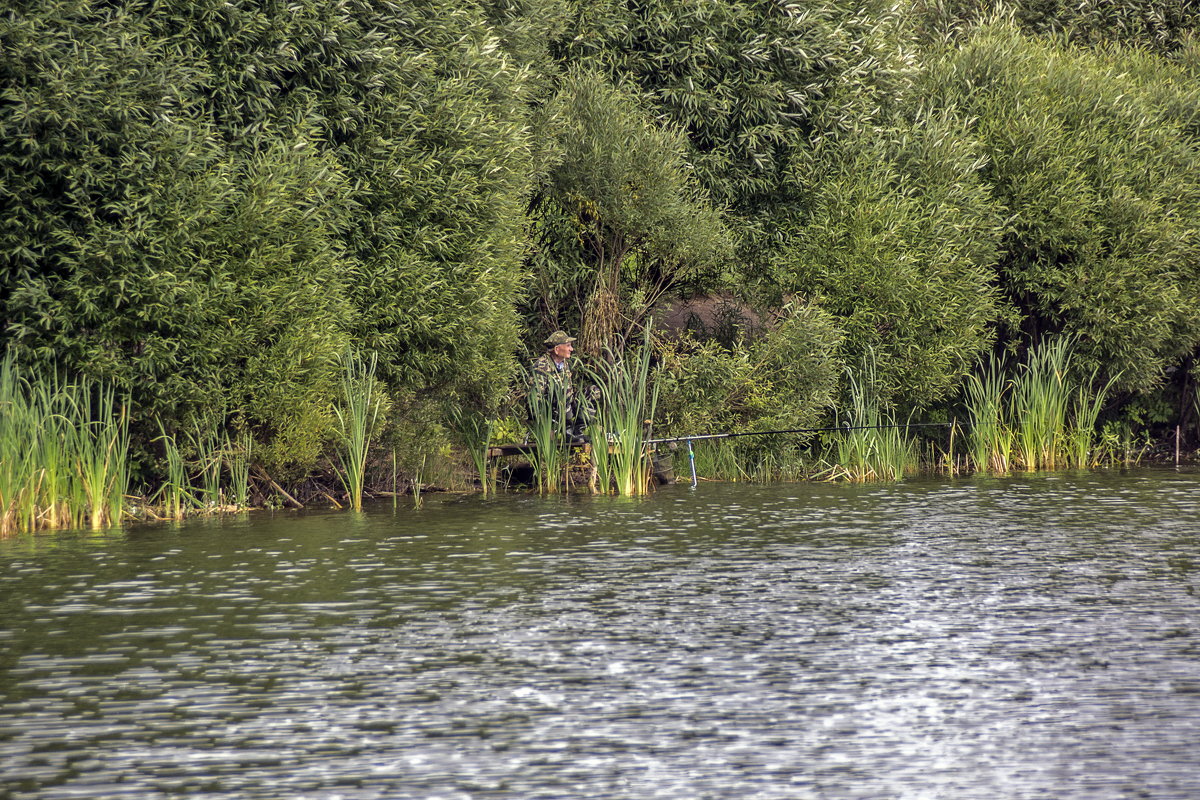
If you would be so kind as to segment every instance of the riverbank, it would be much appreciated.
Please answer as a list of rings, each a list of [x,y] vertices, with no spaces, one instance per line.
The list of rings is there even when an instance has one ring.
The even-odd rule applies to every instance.
[[[281,486],[261,470],[250,481],[250,502],[242,506],[227,505],[191,508],[184,514],[171,516],[147,497],[127,496],[123,522],[131,524],[153,524],[252,512],[272,512],[289,509],[300,511],[344,511],[351,508],[351,499],[332,470]],[[422,483],[413,475],[385,476],[387,464],[381,461],[375,464],[372,473],[377,478],[364,487],[363,502],[374,507],[390,502],[398,508],[420,509],[429,496],[467,496],[484,494],[467,456],[461,453],[455,469],[442,472],[443,476],[451,475],[453,479],[437,483]],[[1099,474],[1118,474],[1133,469],[1176,469],[1193,470],[1200,467],[1200,449],[1182,452],[1176,462],[1173,443],[1162,441],[1132,460],[1089,468],[1084,471]],[[762,486],[804,483],[812,484],[835,483],[826,469],[814,469],[810,475],[767,478],[745,476],[717,477],[712,474],[698,474],[699,479],[706,484],[749,484]],[[499,478],[487,494],[537,495],[538,491],[531,465],[518,459],[510,464],[508,478]],[[943,477],[968,480],[986,476],[962,470],[948,470],[943,460],[904,477],[921,481]],[[575,464],[573,480],[562,488],[563,493],[596,494],[590,486],[589,467],[580,460]],[[674,474],[680,484],[690,480],[685,450],[675,453]],[[1004,474],[987,473],[986,477],[1011,479],[1025,474],[1042,477],[1056,473],[1043,471],[1028,473],[1015,470]],[[652,493],[661,483],[651,479],[646,489]],[[1078,475],[1080,470],[1063,470],[1061,475]]]

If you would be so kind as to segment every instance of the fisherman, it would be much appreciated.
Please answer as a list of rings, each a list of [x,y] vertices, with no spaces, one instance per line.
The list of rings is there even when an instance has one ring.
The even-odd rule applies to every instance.
[[[564,331],[556,330],[543,341],[547,351],[531,364],[531,413],[534,397],[550,398],[553,417],[556,423],[565,422],[565,428],[573,444],[583,444],[588,441],[585,432],[593,414],[586,399],[578,394],[572,380],[572,371],[568,362],[574,350],[573,343],[576,339],[567,335]],[[563,413],[566,420],[559,420],[559,408]]]

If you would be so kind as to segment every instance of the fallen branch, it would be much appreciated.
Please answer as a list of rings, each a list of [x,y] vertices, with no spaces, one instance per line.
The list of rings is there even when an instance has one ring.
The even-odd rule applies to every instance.
[[[259,476],[263,479],[291,505],[298,509],[303,509],[304,505],[297,500],[274,481],[265,471],[261,466],[255,465],[255,469]]]

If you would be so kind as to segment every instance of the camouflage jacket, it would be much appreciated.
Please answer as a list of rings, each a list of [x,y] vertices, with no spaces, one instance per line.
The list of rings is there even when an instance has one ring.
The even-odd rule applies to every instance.
[[[531,366],[532,390],[539,393],[544,392],[553,384],[564,392],[567,403],[571,403],[574,398],[574,391],[572,383],[572,372],[568,361],[564,361],[559,369],[549,354],[544,354],[533,362]]]

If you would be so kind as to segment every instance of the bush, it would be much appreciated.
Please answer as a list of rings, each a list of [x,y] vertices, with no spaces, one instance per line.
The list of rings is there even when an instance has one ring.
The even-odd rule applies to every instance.
[[[507,59],[477,6],[443,2],[393,7],[364,2],[245,3],[203,0],[171,7],[95,0],[16,3],[0,29],[0,76],[7,90],[0,112],[0,204],[11,211],[0,230],[0,310],[6,325],[1,333],[23,362],[57,363],[70,371],[112,381],[134,401],[133,422],[148,440],[159,433],[155,417],[174,431],[212,410],[224,410],[270,444],[255,451],[270,463],[312,464],[329,430],[339,354],[349,342],[380,355],[380,375],[396,390],[456,396],[480,405],[497,403],[513,365],[528,175],[526,73]]]
[[[654,120],[637,98],[594,72],[574,68],[564,75],[560,87],[542,111],[539,124],[554,140],[558,155],[536,196],[533,213],[538,251],[533,261],[538,292],[534,299],[548,328],[578,324],[581,351],[596,355],[616,346],[643,322],[646,314],[668,290],[718,271],[731,257],[731,243],[720,213],[712,207],[689,169],[686,143],[678,130]]]
[[[777,322],[756,339],[740,341],[731,349],[712,341],[698,341],[688,335],[664,351],[658,369],[660,435],[675,435],[791,429],[816,426],[833,402],[841,369],[836,354],[842,337],[829,314],[812,306],[793,306],[782,311]]]
[[[1150,391],[1179,357],[1193,351],[1200,339],[1200,198],[1200,157],[1194,112],[1200,93],[1184,68],[1153,55],[1114,48],[1098,53],[1025,37],[1006,25],[983,29],[964,46],[930,65],[928,95],[941,106],[959,109],[988,160],[983,178],[1008,215],[997,276],[1004,298],[1015,311],[1017,330],[1008,332],[1011,342],[1040,342],[1048,333],[1063,332],[1077,336],[1082,367],[1120,376],[1118,388],[1128,391]]]
[[[813,182],[813,196],[806,213],[798,213],[787,233],[788,244],[775,255],[770,282],[779,290],[814,298],[835,317],[845,336],[845,354],[856,363],[870,350],[876,363],[878,400],[887,405],[927,406],[945,398],[992,340],[990,324],[1000,315],[991,271],[999,250],[1000,213],[978,176],[983,162],[973,141],[952,114],[927,112],[921,118],[898,119],[895,126],[857,132],[828,152]]]

